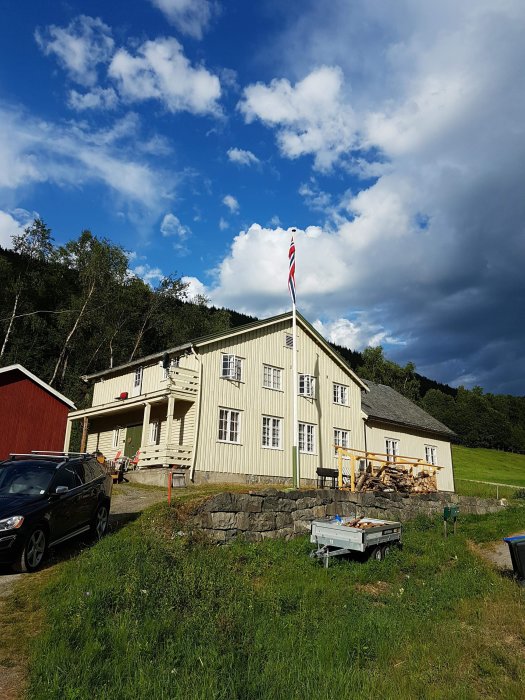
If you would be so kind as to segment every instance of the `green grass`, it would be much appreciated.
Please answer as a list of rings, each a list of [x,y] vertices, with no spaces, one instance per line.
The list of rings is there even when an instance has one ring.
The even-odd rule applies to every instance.
[[[29,696],[34,700],[163,698],[193,700],[312,700],[389,698],[522,698],[525,679],[525,620],[522,589],[497,573],[478,556],[468,541],[481,542],[496,539],[523,526],[525,510],[516,507],[492,516],[462,518],[458,536],[442,539],[441,523],[420,518],[406,526],[405,546],[383,562],[336,562],[326,571],[308,556],[311,546],[306,538],[219,547],[175,535],[181,526],[164,504],[150,509],[138,520],[61,566],[42,598],[46,614],[46,628],[33,647]]]
[[[470,483],[463,480],[485,481],[508,484],[525,488],[525,455],[521,455],[493,450],[478,448],[469,448],[461,446],[452,446],[452,453],[456,490],[460,494],[496,498],[496,487],[491,485]],[[517,489],[498,487],[498,497],[512,498]]]

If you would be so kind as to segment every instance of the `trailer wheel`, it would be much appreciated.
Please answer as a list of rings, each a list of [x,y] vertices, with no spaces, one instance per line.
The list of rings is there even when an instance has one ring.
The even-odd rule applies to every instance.
[[[373,560],[377,561],[381,561],[384,559],[384,555],[383,548],[380,546],[375,546],[372,550],[370,555],[370,559]]]
[[[391,546],[388,544],[386,544],[382,546],[383,554],[383,559],[389,554],[391,550]]]

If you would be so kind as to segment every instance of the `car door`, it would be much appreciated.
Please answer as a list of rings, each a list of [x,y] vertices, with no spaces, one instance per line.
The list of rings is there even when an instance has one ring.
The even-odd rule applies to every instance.
[[[50,536],[51,544],[67,537],[78,529],[78,519],[77,514],[79,510],[79,505],[81,497],[81,485],[74,467],[71,463],[66,463],[60,467],[56,474],[50,487],[49,525],[50,529]],[[56,494],[56,490],[58,486],[65,486],[68,490],[64,493]]]
[[[98,488],[93,470],[90,465],[89,460],[76,464],[75,469],[78,477],[81,483],[80,490],[80,496],[77,503],[78,511],[74,514],[79,527],[84,527],[90,525],[92,519],[96,508],[96,504],[98,493]]]

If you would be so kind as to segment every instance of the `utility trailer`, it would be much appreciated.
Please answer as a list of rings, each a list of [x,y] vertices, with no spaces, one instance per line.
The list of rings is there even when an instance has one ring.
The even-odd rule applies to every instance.
[[[402,540],[402,526],[400,522],[382,520],[370,518],[337,517],[320,520],[316,520],[311,523],[311,533],[310,542],[317,545],[317,549],[311,552],[310,557],[323,560],[325,568],[327,568],[331,557],[347,554],[358,553],[369,556],[377,560],[382,561],[392,546],[401,546]]]

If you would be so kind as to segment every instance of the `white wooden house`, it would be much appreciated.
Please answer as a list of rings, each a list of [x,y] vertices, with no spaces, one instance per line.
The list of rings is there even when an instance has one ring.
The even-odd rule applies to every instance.
[[[65,450],[69,444],[72,420],[87,419],[87,450],[100,450],[110,459],[119,451],[130,457],[140,450],[139,468],[164,477],[166,467],[180,467],[192,481],[290,482],[291,478],[292,412],[292,314],[286,313],[191,342],[84,378],[93,385],[92,407],[70,414]],[[318,466],[337,467],[334,444],[365,451],[382,429],[375,417],[363,412],[362,397],[374,393],[306,320],[298,313],[297,346],[300,472],[302,483],[314,483]],[[436,422],[425,430],[405,425],[408,447],[424,460],[426,443],[437,448],[433,458],[442,465],[439,488],[453,489],[450,443],[445,439],[448,429]],[[400,446],[402,425],[395,421],[390,426]],[[442,441],[429,441],[438,431]]]

